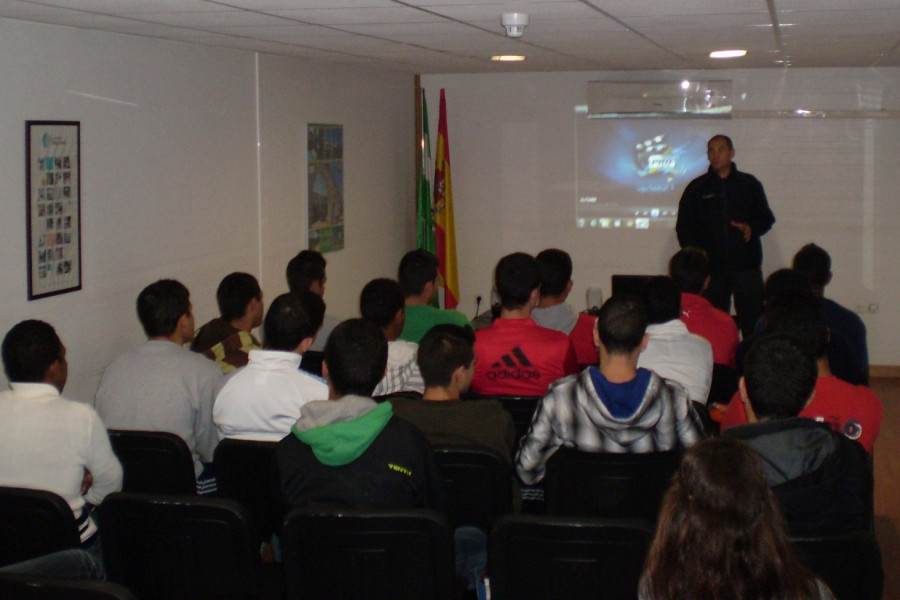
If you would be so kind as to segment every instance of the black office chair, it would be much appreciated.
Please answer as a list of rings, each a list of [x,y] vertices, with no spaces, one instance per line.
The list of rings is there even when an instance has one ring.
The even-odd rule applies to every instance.
[[[545,481],[547,513],[557,515],[641,519],[652,522],[656,520],[663,496],[679,463],[681,450],[638,454],[600,453],[584,452],[562,446],[547,461]]]
[[[103,542],[103,553],[109,580],[131,588],[141,600],[216,600],[253,598],[260,586],[259,547],[249,514],[243,506],[232,500],[218,498],[121,493],[108,495],[98,509]]]
[[[372,397],[377,403],[381,403],[395,399],[402,399],[421,400],[423,396],[423,393],[407,390],[382,395],[374,396]]]
[[[23,575],[2,574],[0,578],[0,598],[7,600],[136,600],[135,596],[125,587],[113,583],[102,581],[54,579]]]
[[[511,467],[498,456],[486,448],[441,446],[434,448],[435,457],[439,465],[449,503],[449,520],[454,528],[466,525],[477,526],[485,532],[489,532],[494,521],[501,516],[512,512],[513,504],[513,475]]]
[[[318,376],[322,377],[322,366],[324,357],[324,353],[320,351],[309,351],[303,353],[300,366],[300,369]]]
[[[235,500],[243,504],[250,511],[260,542],[270,540],[272,534],[279,531],[287,510],[279,492],[279,478],[275,461],[275,450],[277,442],[225,439],[217,445],[214,455],[214,462],[219,496]]]
[[[882,596],[884,576],[880,550],[873,532],[861,531],[844,534],[815,536],[792,537],[791,540],[801,559],[807,567],[827,583],[838,600],[880,600]]]
[[[447,521],[439,514],[427,509],[385,510],[294,509],[286,516],[282,536],[283,562],[287,600],[451,600],[455,593],[453,540]]]
[[[6,487],[0,487],[0,566],[6,565],[34,558],[61,550],[80,547],[80,538],[74,515],[68,503],[61,496],[48,491]]]
[[[476,400],[487,399],[493,399],[497,400],[502,404],[504,409],[511,415],[515,427],[516,443],[517,446],[530,427],[531,421],[538,403],[543,398],[540,396],[514,396],[492,395],[479,395],[470,393],[466,395],[466,399]]]
[[[606,600],[635,600],[646,554],[653,536],[653,527],[649,522],[628,520],[581,519],[545,516],[511,515],[500,519],[489,537],[488,568],[492,598],[496,600],[541,600],[561,598],[602,598]]]
[[[123,491],[138,493],[196,495],[196,481],[192,455],[185,441],[177,435],[167,432],[145,431],[109,430],[109,437],[113,450],[122,464],[124,473],[123,482]]]

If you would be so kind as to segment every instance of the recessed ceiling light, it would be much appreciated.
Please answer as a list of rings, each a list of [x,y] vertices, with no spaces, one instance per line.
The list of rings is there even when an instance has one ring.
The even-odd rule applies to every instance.
[[[491,57],[491,61],[511,62],[524,61],[527,57],[520,55],[496,55]]]
[[[730,49],[728,50],[722,50],[714,51],[710,52],[709,57],[715,59],[722,59],[742,57],[747,54],[747,50],[741,49]]]

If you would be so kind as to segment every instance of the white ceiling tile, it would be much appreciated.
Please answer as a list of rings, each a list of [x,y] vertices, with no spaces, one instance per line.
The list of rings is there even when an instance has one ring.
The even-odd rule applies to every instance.
[[[687,0],[541,0],[520,2],[505,0],[0,0],[0,17],[140,35],[294,56],[337,56],[341,60],[415,72],[492,72],[499,67],[483,58],[497,52],[515,52],[531,56],[523,65],[502,66],[511,70],[632,69],[768,67],[781,57],[765,0],[718,0],[714,3]],[[900,65],[900,0],[773,0],[778,17],[783,50],[793,66],[841,66]],[[531,18],[523,39],[507,39],[499,21],[501,12],[527,12]],[[708,50],[738,45],[751,51],[738,62],[710,62]]]

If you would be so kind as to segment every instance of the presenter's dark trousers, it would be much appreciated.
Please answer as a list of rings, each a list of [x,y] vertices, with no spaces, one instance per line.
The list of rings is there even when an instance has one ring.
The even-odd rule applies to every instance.
[[[731,313],[731,299],[734,295],[734,306],[737,317],[737,323],[744,339],[752,334],[756,324],[763,312],[763,279],[761,269],[757,268],[748,270],[712,272],[710,276],[710,284],[704,295],[716,307],[726,312]]]

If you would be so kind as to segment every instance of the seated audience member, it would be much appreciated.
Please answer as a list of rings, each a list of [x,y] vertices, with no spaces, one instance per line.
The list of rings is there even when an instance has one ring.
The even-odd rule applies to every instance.
[[[511,416],[497,400],[461,400],[461,395],[468,391],[475,369],[474,334],[470,328],[446,324],[434,326],[422,339],[418,351],[419,368],[425,381],[425,391],[422,399],[398,398],[391,400],[395,415],[408,421],[422,430],[433,445],[446,446],[475,446],[489,448],[511,465],[511,455],[515,442],[515,430]]]
[[[259,348],[260,344],[252,334],[252,330],[262,324],[264,310],[261,290],[255,277],[247,273],[236,272],[228,275],[221,281],[216,294],[220,317],[212,320],[201,327],[196,333],[190,347],[192,351],[201,353],[218,364],[224,373],[228,373],[247,364],[250,350]]]
[[[438,289],[438,259],[434,254],[423,249],[408,252],[401,260],[398,271],[398,280],[405,298],[405,323],[399,339],[416,343],[435,325],[447,323],[462,326],[469,326],[469,321],[465,315],[456,310],[443,310],[431,305]]]
[[[568,335],[572,341],[578,365],[596,364],[598,359],[597,349],[593,342],[594,316],[576,312],[566,301],[572,289],[572,261],[568,253],[558,249],[546,249],[536,256],[540,271],[541,279],[540,298],[532,313],[532,318],[543,327],[560,331]]]
[[[495,286],[501,302],[501,315],[489,326],[476,331],[475,351],[477,359],[471,390],[478,394],[539,396],[545,394],[551,382],[578,371],[572,343],[568,336],[558,331],[539,326],[530,316],[538,301],[540,286],[540,274],[537,261],[526,253],[515,253],[502,258],[495,269]]]
[[[680,303],[681,295],[673,280],[663,275],[649,279],[643,290],[643,299],[647,308],[648,324],[646,331],[648,338],[647,346],[638,358],[638,366],[655,372],[662,377],[682,385],[686,390],[691,401],[706,405],[711,384],[713,365],[713,353],[710,343],[702,337],[689,332],[684,322],[680,320],[681,308]]]
[[[774,334],[761,337],[755,341],[747,355],[743,375],[740,381],[740,393],[749,423],[728,429],[722,436],[745,441],[761,456],[768,482],[780,502],[790,529],[795,534],[820,534],[859,530],[867,527],[867,511],[863,491],[865,452],[861,445],[832,430],[825,424],[797,416],[812,398],[816,382],[816,361],[800,342],[786,335]]]
[[[709,261],[704,250],[693,247],[687,247],[676,253],[669,261],[669,274],[681,292],[681,311],[680,318],[685,324],[690,332],[705,338],[712,346],[714,363],[736,368],[735,351],[739,341],[737,325],[731,315],[715,307],[701,295],[709,285]]]
[[[562,445],[588,452],[645,453],[691,446],[702,438],[702,425],[683,387],[665,380],[651,371],[637,367],[638,356],[647,344],[647,310],[639,299],[615,294],[601,306],[594,337],[599,349],[599,368],[593,367],[554,383],[539,404],[516,458],[516,471],[524,483],[533,484],[543,479],[547,459]]]
[[[279,296],[272,302],[264,322],[264,350],[250,350],[249,363],[226,379],[216,397],[212,415],[220,437],[266,441],[279,441],[290,433],[290,429],[300,415],[300,409],[307,401],[328,399],[328,387],[324,380],[299,368],[302,355],[313,343],[325,310],[324,302],[315,293],[307,292],[300,298],[290,293]]]
[[[81,580],[101,580],[106,579],[105,566],[99,553],[92,553],[81,548],[70,548],[12,564],[0,568],[0,575],[25,575],[60,579]]]
[[[777,598],[796,600],[835,600],[827,586],[802,566],[788,538],[783,518],[767,482],[761,461],[751,448],[735,440],[711,439],[699,443],[687,451],[665,497],[639,589],[638,600],[681,600],[712,599],[771,600]]]
[[[852,384],[868,385],[869,377],[869,365],[865,326],[862,320],[857,314],[834,301],[824,297],[824,289],[831,281],[832,277],[830,256],[825,250],[814,244],[810,243],[801,248],[793,258],[792,268],[806,277],[810,284],[814,295],[820,299],[830,331],[830,338],[828,346],[828,358],[831,369],[835,376]]]
[[[403,329],[405,320],[405,309],[403,293],[398,283],[392,280],[384,278],[370,281],[363,289],[360,298],[360,310],[362,317],[376,324],[383,332],[388,342],[388,356],[387,369],[384,376],[374,391],[374,396],[383,396],[401,392],[412,392],[423,393],[424,385],[416,360],[417,344],[398,339],[400,333]]]
[[[810,418],[826,424],[835,431],[857,441],[870,453],[880,429],[883,409],[881,401],[868,387],[855,386],[835,377],[830,370],[827,349],[829,332],[825,317],[817,301],[810,299],[798,300],[792,305],[782,305],[766,313],[766,333],[776,333],[789,335],[799,341],[816,358],[817,374],[814,393],[811,401],[801,410],[798,416]],[[735,394],[721,423],[722,430],[747,422],[747,415],[739,394]]]
[[[312,292],[324,299],[325,285],[327,280],[326,271],[326,261],[320,252],[309,250],[303,250],[290,260],[286,268],[286,277],[290,292],[298,296],[307,291]],[[316,352],[321,352],[331,331],[340,323],[342,319],[325,313],[322,324],[315,341],[309,350]]]
[[[423,433],[407,422],[393,416],[391,402],[376,404],[370,396],[382,377],[387,363],[387,342],[377,326],[360,318],[344,322],[334,329],[326,344],[323,371],[329,385],[329,400],[308,402],[301,407],[300,416],[288,435],[278,445],[276,454],[284,499],[291,507],[382,508],[425,508],[446,509],[441,480],[428,442]]]
[[[216,389],[222,374],[217,365],[183,346],[193,339],[194,323],[188,289],[176,280],[160,280],[144,288],[137,298],[137,313],[148,339],[145,343],[119,356],[105,370],[95,396],[95,406],[104,423],[111,429],[163,431],[176,434],[185,441],[193,456],[199,494],[215,492],[215,480],[211,467],[213,452],[218,441],[212,418],[212,407]]]
[[[66,399],[60,396],[67,380],[66,350],[52,326],[42,321],[28,320],[16,324],[6,335],[2,344],[2,359],[11,390],[0,392],[0,485],[44,490],[56,493],[68,503],[76,518],[83,547],[99,557],[97,526],[90,514],[91,505],[99,505],[107,494],[121,490],[123,470],[111,447],[106,429],[94,409],[87,404]],[[14,545],[15,540],[5,540]]]
[[[792,269],[782,268],[773,272],[765,279],[764,288],[764,311],[757,323],[751,335],[747,336],[740,342],[736,351],[737,372],[742,375],[744,358],[748,350],[757,337],[764,334],[766,327],[766,313],[773,310],[782,305],[790,305],[799,300],[810,299],[814,298],[810,285],[804,276]]]

